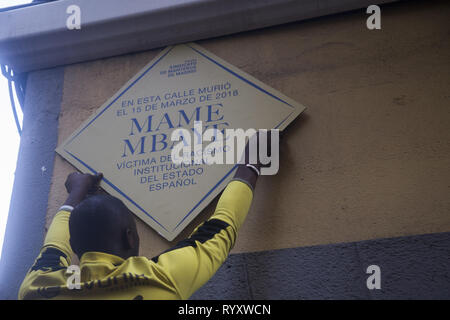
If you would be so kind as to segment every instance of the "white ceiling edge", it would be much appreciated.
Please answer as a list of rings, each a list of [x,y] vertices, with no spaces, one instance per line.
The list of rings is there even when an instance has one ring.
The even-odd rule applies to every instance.
[[[63,0],[4,12],[0,12],[0,63],[9,65],[18,73],[64,65],[161,47],[168,45],[194,41],[296,21],[357,9],[364,8],[370,5],[391,2],[396,0],[375,1],[371,0],[173,0],[169,1],[159,0],[148,1],[140,0]],[[81,10],[81,30],[68,30],[65,22],[69,16],[66,12],[68,5],[78,5]]]

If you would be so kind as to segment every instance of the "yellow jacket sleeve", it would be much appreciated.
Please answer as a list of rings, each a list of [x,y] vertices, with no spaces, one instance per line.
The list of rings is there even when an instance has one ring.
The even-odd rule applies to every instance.
[[[189,238],[180,242],[174,247],[164,252],[158,256],[152,259],[175,288],[181,299],[187,299],[198,289],[211,278],[226,259],[236,240],[237,233],[243,222],[249,210],[253,196],[252,191],[247,184],[239,181],[232,181],[228,185],[221,196],[216,208],[215,212],[210,219],[196,228]]]
[[[55,216],[50,226],[39,254],[23,281],[19,291],[19,299],[23,298],[29,290],[32,290],[44,283],[47,286],[56,286],[65,284],[65,279],[61,273],[61,277],[55,276],[54,271],[65,269],[70,265],[71,261],[72,252],[69,241],[70,236],[68,222],[69,222],[70,212],[66,211],[59,211]]]

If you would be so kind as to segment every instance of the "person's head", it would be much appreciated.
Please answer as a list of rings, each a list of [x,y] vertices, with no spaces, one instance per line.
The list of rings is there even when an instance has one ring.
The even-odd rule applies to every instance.
[[[139,249],[139,238],[137,232],[135,221],[132,214],[122,201],[110,195],[95,195],[85,199],[73,209],[69,221],[70,245],[79,258],[86,252],[92,251],[103,252],[119,256],[125,259],[129,257],[138,255]]]

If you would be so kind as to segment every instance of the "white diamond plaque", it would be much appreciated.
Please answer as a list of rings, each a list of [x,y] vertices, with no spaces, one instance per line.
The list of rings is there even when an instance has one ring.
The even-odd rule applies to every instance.
[[[203,130],[210,128],[225,129],[248,128],[283,129],[303,111],[305,107],[193,43],[189,43],[166,48],[107,101],[68,138],[55,151],[84,173],[103,172],[102,188],[112,195],[121,199],[129,209],[169,241],[173,240],[212,199],[220,193],[233,176],[236,165],[175,165],[170,157],[174,142],[169,139],[174,128],[193,129],[195,120],[203,121]]]

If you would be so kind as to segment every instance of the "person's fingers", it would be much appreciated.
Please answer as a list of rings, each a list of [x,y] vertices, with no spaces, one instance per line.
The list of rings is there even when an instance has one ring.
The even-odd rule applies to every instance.
[[[98,189],[99,187],[100,181],[102,180],[103,176],[103,174],[102,173],[98,173],[93,176],[94,178],[93,186],[91,186],[95,189]]]
[[[95,181],[98,182],[100,182],[103,177],[103,173],[100,172],[98,173],[93,177],[95,177]]]
[[[66,189],[67,187],[70,183],[70,181],[72,178],[77,172],[73,172],[69,174],[66,179],[65,183]]]
[[[94,194],[100,189],[99,186],[100,182],[103,177],[103,174],[101,173],[96,173],[95,175],[87,174],[88,177],[89,175],[90,180],[88,194]]]

